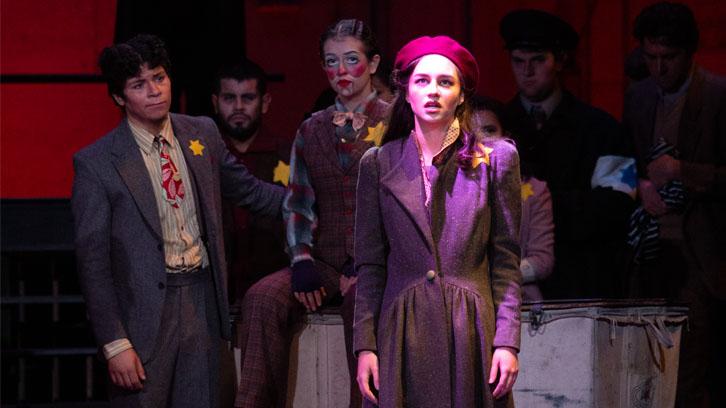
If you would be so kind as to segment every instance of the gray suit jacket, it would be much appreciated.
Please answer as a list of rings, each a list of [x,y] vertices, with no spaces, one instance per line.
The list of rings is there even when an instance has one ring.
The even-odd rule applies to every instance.
[[[81,287],[98,345],[102,346],[116,339],[129,338],[143,363],[150,359],[160,323],[165,294],[166,278],[163,241],[159,216],[150,178],[137,144],[125,119],[118,127],[74,156],[75,175],[71,202],[75,223],[75,244]],[[230,338],[221,211],[222,197],[262,214],[275,215],[279,213],[283,192],[282,188],[260,182],[249,173],[245,167],[237,162],[224,146],[216,126],[211,119],[172,114],[171,120],[175,135],[183,151],[192,182],[191,190],[195,198],[202,239],[208,251],[216,294],[222,338]],[[194,155],[189,146],[191,140],[197,140],[205,147],[200,155]]]
[[[694,260],[701,278],[714,295],[720,298],[726,298],[726,214],[726,81],[699,68],[695,72],[688,90],[678,130],[677,147],[681,154],[681,167],[682,179],[690,198],[684,214],[683,232],[689,251],[689,256]],[[654,121],[658,97],[657,84],[650,78],[633,85],[626,95],[623,116],[624,125],[635,143],[636,157],[640,177],[647,177],[645,170],[646,160],[653,138]]]

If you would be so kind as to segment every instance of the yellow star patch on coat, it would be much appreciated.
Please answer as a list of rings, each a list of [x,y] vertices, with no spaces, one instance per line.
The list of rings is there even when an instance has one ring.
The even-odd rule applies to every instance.
[[[382,141],[383,136],[386,130],[386,125],[381,121],[374,127],[367,127],[368,134],[364,139],[364,141],[369,141],[373,142],[376,146],[380,146]]]
[[[273,174],[273,182],[279,182],[286,186],[288,185],[290,172],[290,166],[283,161],[279,160],[277,165],[274,169]]]
[[[200,143],[199,139],[194,139],[196,140],[190,140],[189,147],[192,151],[195,157],[196,156],[198,155],[201,156],[203,155],[203,150],[205,147]]]
[[[485,165],[490,165],[490,154],[493,150],[493,148],[487,147],[481,143],[477,143],[477,148],[478,152],[474,156],[472,160],[472,168],[476,168],[482,163],[487,164]]]
[[[528,183],[523,183],[521,186],[521,198],[523,202],[527,200],[528,198],[534,194],[533,188],[531,183],[527,182]]]

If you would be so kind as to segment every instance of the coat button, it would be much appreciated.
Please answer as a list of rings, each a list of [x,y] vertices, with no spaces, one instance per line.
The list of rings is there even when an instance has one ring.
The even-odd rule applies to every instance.
[[[165,284],[161,282],[158,283],[158,287],[161,291],[162,290],[165,288]]]
[[[158,244],[157,247],[158,250],[161,251],[163,250],[163,246],[162,244]]]
[[[426,279],[430,281],[431,281],[435,278],[436,274],[437,273],[433,270],[429,270],[426,274]]]

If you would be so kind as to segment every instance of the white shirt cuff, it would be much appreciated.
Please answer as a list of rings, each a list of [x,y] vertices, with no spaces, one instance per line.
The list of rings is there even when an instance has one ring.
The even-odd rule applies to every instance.
[[[108,343],[103,346],[103,353],[107,361],[108,360],[122,352],[129,349],[133,347],[130,341],[126,338],[121,338]]]

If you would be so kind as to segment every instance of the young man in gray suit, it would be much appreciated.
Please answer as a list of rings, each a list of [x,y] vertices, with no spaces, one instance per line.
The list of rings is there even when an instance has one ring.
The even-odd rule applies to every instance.
[[[169,113],[171,101],[170,63],[163,42],[156,36],[139,35],[126,42],[104,49],[98,61],[112,98],[126,115],[113,131],[74,155],[75,175],[72,202],[76,233],[75,243],[81,286],[96,339],[107,361],[111,382],[111,398],[113,406],[172,407],[213,407],[219,405],[218,379],[220,344],[230,337],[221,215],[222,197],[262,214],[279,214],[283,191],[281,187],[265,184],[253,177],[226,149],[212,120]]]
[[[636,295],[655,297],[675,297],[689,304],[689,330],[684,330],[680,357],[676,407],[726,406],[726,392],[722,372],[726,354],[723,346],[726,340],[723,324],[726,311],[726,228],[726,80],[709,73],[694,63],[694,57],[698,44],[699,33],[693,13],[685,4],[661,2],[645,8],[636,19],[633,34],[640,43],[649,77],[631,86],[625,97],[623,122],[636,147],[638,171],[638,193],[642,206],[636,214],[640,231],[634,229],[630,237],[639,238],[636,253],[642,286]]]

